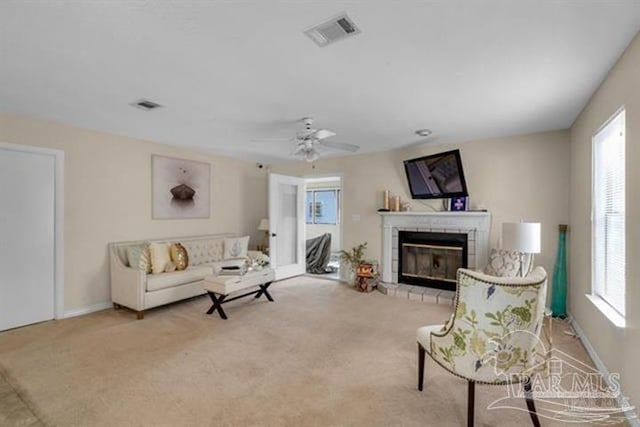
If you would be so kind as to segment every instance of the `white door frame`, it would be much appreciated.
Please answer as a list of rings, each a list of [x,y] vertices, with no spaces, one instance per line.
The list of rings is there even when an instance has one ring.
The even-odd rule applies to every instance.
[[[271,250],[270,257],[273,257],[272,268],[274,268],[276,281],[300,275],[305,274],[306,267],[304,243],[305,243],[305,222],[304,218],[305,212],[304,202],[305,180],[301,177],[271,173],[269,175],[269,204],[270,238],[269,243]],[[284,183],[294,185],[298,187],[296,199],[297,219],[297,230],[296,255],[297,263],[284,266],[277,266],[277,253],[278,249],[276,241],[276,235],[282,231],[277,228],[277,219],[280,207],[274,201],[274,197],[278,194],[277,183]]]
[[[340,187],[339,204],[340,208],[339,213],[339,239],[338,246],[342,251],[343,247],[343,236],[344,226],[343,228],[344,210],[343,198],[344,188],[344,178],[343,173],[322,173],[318,174],[311,174],[302,176],[305,180],[305,192],[306,190],[306,179],[324,178],[335,177],[340,179]]]
[[[38,147],[25,145],[0,142],[0,150],[5,150],[48,155],[53,157],[55,161],[55,169],[54,198],[55,202],[54,219],[54,267],[55,271],[54,276],[54,319],[60,319],[65,317],[64,310],[64,152],[61,150]]]

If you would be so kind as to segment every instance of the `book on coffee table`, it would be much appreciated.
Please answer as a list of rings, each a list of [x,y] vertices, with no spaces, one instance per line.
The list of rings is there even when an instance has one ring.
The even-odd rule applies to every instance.
[[[247,266],[224,266],[226,267],[221,267],[221,269],[218,274],[219,275],[242,275],[246,274],[247,270]]]

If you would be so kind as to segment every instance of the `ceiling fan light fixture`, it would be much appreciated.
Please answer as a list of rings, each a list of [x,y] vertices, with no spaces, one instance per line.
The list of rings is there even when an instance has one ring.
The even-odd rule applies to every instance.
[[[431,135],[432,133],[433,132],[429,129],[419,129],[415,131],[415,134],[422,137],[427,137]]]
[[[315,161],[319,158],[319,153],[315,150],[307,150],[306,152],[305,150],[303,157],[305,161],[311,163]]]

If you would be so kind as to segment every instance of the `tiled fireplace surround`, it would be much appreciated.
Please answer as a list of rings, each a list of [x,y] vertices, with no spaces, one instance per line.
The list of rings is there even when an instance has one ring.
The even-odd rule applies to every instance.
[[[468,269],[481,269],[488,264],[489,244],[489,235],[491,220],[490,212],[381,212],[382,222],[382,260],[381,264],[382,280],[378,289],[386,294],[419,301],[449,304],[453,302],[454,292],[398,283],[398,231],[413,231],[466,234],[468,238]]]

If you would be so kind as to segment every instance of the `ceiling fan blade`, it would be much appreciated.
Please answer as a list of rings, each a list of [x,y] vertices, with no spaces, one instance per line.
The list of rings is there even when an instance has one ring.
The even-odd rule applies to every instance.
[[[307,136],[310,138],[320,140],[335,136],[337,134],[329,130],[323,129],[318,129],[320,130],[316,130]]]
[[[319,144],[326,147],[337,149],[345,151],[354,152],[358,151],[360,147],[356,145],[352,144],[343,143],[330,141],[319,141]]]
[[[297,156],[301,154],[304,150],[305,148],[304,144],[297,144],[292,150],[290,153],[291,156]]]

